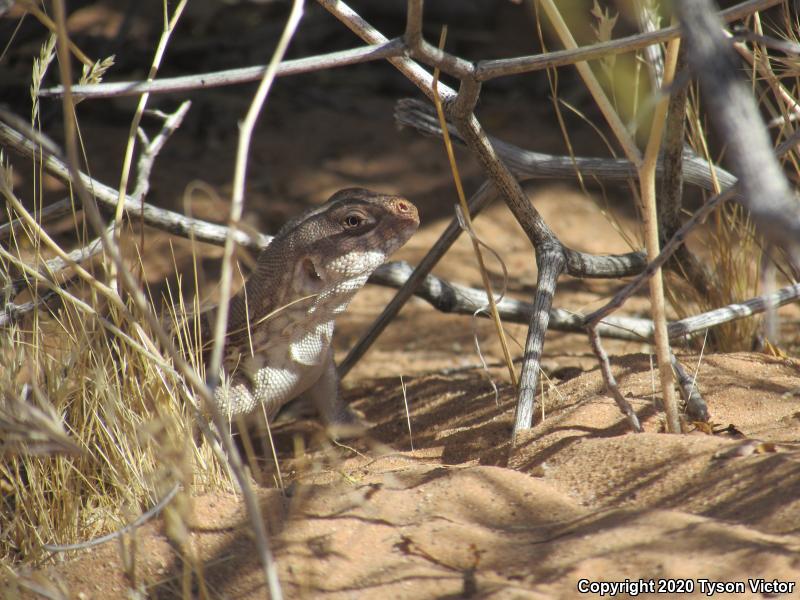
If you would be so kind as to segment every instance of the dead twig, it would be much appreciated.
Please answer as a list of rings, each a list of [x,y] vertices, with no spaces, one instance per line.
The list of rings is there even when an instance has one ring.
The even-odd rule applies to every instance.
[[[553,155],[524,149],[489,135],[489,140],[499,156],[519,179],[573,179],[578,172],[584,179],[595,179],[603,183],[613,181],[626,181],[637,177],[637,169],[633,162],[624,158],[614,158]],[[686,150],[682,158],[681,172],[686,182],[712,192],[716,191],[714,176],[723,188],[728,188],[736,183],[736,178],[723,168],[714,165],[714,175],[708,162]],[[411,127],[424,134],[437,137],[441,135],[441,130],[431,107],[417,99],[400,99],[395,106],[395,118],[400,125]],[[452,140],[467,145],[456,128],[451,123],[448,127]],[[665,167],[661,161],[657,164],[656,175],[660,180],[665,176]]]
[[[75,98],[106,98],[144,94],[179,93],[200,89],[204,89],[255,82],[263,79],[267,66],[262,65],[213,72],[147,81],[112,82],[87,85],[77,85],[72,87]],[[287,60],[280,63],[275,74],[276,77],[288,76],[330,69],[403,55],[404,45],[401,39],[397,38],[384,43],[298,59]],[[63,92],[61,85],[41,90],[40,97],[60,96]]]
[[[708,408],[698,388],[694,379],[688,375],[676,356],[672,354],[671,359],[683,401],[684,401],[686,414],[689,420],[695,422],[709,422],[709,417]]]
[[[193,236],[196,240],[219,245],[224,243],[229,231],[227,227],[192,218],[136,200],[132,195],[126,195],[125,200],[125,211],[131,214],[142,214],[146,224],[176,235],[188,238]],[[0,122],[0,143],[26,157],[31,158],[43,155],[43,167],[50,173],[68,184],[72,178],[69,167],[58,152],[54,152],[49,148],[41,146],[27,135],[4,122]],[[115,209],[119,191],[78,170],[76,176],[83,186],[92,191],[93,197],[105,210],[110,212]],[[257,250],[269,243],[269,236],[237,230],[232,234],[240,245]]]
[[[590,329],[589,334],[590,343],[595,354],[598,357],[601,371],[607,389],[611,394],[621,412],[625,414],[631,427],[634,432],[639,433],[643,431],[637,415],[630,404],[621,393],[615,378],[611,370],[609,359],[602,345],[600,338],[595,329]]]

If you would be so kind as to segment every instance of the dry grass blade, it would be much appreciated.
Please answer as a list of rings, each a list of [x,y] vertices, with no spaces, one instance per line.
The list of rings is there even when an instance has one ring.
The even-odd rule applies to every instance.
[[[456,161],[438,89],[439,76],[440,72],[438,68],[434,72],[432,89],[435,106],[443,134],[443,138],[459,200],[460,212],[465,226],[470,235],[474,252],[479,268],[489,304],[489,308],[502,349],[509,376],[513,385],[517,386],[517,378],[504,331],[497,307],[492,288],[484,262],[479,241],[472,227],[472,222]],[[444,27],[441,34],[439,49],[443,49],[448,29]]]
[[[150,94],[144,93],[140,98],[130,125],[118,191],[118,198],[115,216],[114,239],[119,244],[125,200],[127,193],[128,181],[130,174],[137,131]],[[171,18],[164,25],[164,30],[159,41],[148,75],[148,81],[152,81],[157,73],[171,35],[186,6],[187,0],[181,0],[176,7]]]
[[[213,389],[219,381],[219,378],[229,307],[233,266],[232,262],[236,242],[232,234],[241,219],[243,209],[245,181],[250,143],[255,124],[276,76],[277,69],[300,22],[303,12],[303,0],[294,0],[288,19],[268,66],[254,96],[247,114],[241,125],[236,157],[229,223],[231,228],[225,243],[220,288],[220,303],[214,326],[214,343],[208,368],[207,379]],[[241,481],[248,511],[251,515],[259,542],[258,544],[267,585],[273,600],[280,600],[282,593],[275,564],[267,542],[265,530],[259,507],[246,481]]]
[[[627,157],[637,168],[641,165],[642,157],[641,153],[629,134],[626,128],[587,62],[579,62],[575,65],[591,94],[623,149]],[[548,17],[553,24],[562,43],[568,49],[576,49],[577,45],[556,4],[551,0],[543,0],[542,5]]]

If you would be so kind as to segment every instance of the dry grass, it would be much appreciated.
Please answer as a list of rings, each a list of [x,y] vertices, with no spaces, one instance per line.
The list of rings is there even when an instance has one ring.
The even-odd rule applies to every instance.
[[[151,506],[179,481],[186,488],[231,487],[225,470],[206,445],[196,445],[191,404],[195,400],[155,342],[146,324],[131,321],[134,310],[121,311],[104,282],[107,263],[77,266],[53,274],[45,261],[55,255],[66,259],[71,248],[61,248],[18,200],[12,187],[13,175],[4,158],[0,173],[8,220],[21,218],[24,224],[15,230],[0,254],[0,274],[10,301],[41,303],[34,311],[0,333],[0,428],[4,461],[0,462],[0,562],[38,564],[50,555],[41,545],[77,543],[118,528]],[[34,64],[32,90],[34,98],[54,54],[54,37],[49,38]],[[34,162],[24,178],[36,182],[31,203],[38,208],[43,202],[41,165]],[[82,224],[76,222],[72,238],[77,246],[86,245]],[[109,61],[103,61],[91,72],[93,80],[99,78]],[[34,103],[31,118],[34,128],[38,123],[38,103]],[[55,291],[48,305],[42,301]]]
[[[196,400],[143,323],[132,321],[104,295],[107,264],[101,260],[67,286],[64,274],[53,275],[43,265],[56,251],[43,236],[43,229],[29,224],[16,232],[0,256],[0,278],[4,282],[26,281],[10,300],[38,302],[55,289],[47,311],[44,304],[17,324],[0,330],[0,482],[0,560],[12,564],[45,562],[49,555],[41,545],[80,542],[121,527],[133,516],[152,506],[177,482],[184,483],[185,495],[196,489],[233,488],[227,470],[207,444],[197,444],[192,404]],[[737,205],[726,205],[716,215],[707,235],[709,267],[719,282],[715,288],[672,292],[672,307],[681,316],[717,307],[755,294],[759,274],[752,258],[761,250],[750,223]],[[730,323],[717,330],[716,348],[728,350],[750,348],[761,323],[756,318]],[[55,53],[55,37],[49,37],[33,67],[31,123],[39,124],[36,94]],[[191,542],[180,525],[188,521],[187,504],[180,500],[168,518],[170,536],[192,564]],[[713,158],[696,102],[689,117],[690,140],[698,153]],[[170,319],[182,323],[181,344],[197,337],[197,321],[185,316],[198,310],[183,306],[180,294],[170,300],[178,307]],[[600,66],[608,82],[633,83],[638,95],[640,71],[615,72],[631,61],[606,61]],[[775,88],[754,75],[754,85],[775,113],[789,123],[788,103],[769,95]],[[33,162],[25,178],[35,183],[30,203],[38,207],[43,203],[41,166]],[[595,10],[598,40],[610,36],[615,20],[598,6]],[[627,124],[641,124],[650,107],[635,102],[627,115],[615,104]],[[107,59],[86,70],[85,77],[96,82],[111,63]],[[73,245],[86,244],[82,225],[76,222]],[[183,351],[194,358],[193,365],[200,369],[197,353],[185,345]],[[7,192],[12,194],[10,173],[3,171]],[[8,219],[24,216],[8,204]],[[795,24],[790,24],[785,35],[795,40]],[[615,89],[626,89],[619,83],[608,90],[616,101]],[[794,176],[800,176],[796,160],[791,161]],[[127,302],[128,315],[137,313]],[[796,98],[795,87],[786,91]]]
[[[187,391],[166,360],[145,350],[146,346],[155,349],[144,328],[139,331],[140,345],[108,333],[100,305],[93,316],[65,302],[48,316],[41,312],[25,326],[2,330],[0,386],[3,395],[0,427],[10,425],[9,413],[15,405],[18,419],[43,421],[36,411],[49,416],[50,430],[33,430],[28,440],[17,440],[13,448],[3,447],[8,459],[0,464],[0,485],[3,490],[3,502],[0,508],[0,559],[13,561],[38,561],[45,557],[40,545],[79,542],[124,525],[121,506],[136,515],[152,505],[177,481],[201,487],[228,487],[227,476],[206,445],[196,446],[192,414],[187,405]],[[23,385],[30,388],[39,405],[13,403]],[[44,442],[32,434],[52,440],[45,452],[30,453]],[[68,442],[53,435],[61,428],[65,431]],[[80,286],[70,293],[81,294],[86,286]],[[72,446],[72,452],[64,452],[62,448]]]
[[[137,269],[142,281],[148,281],[146,261],[141,261],[134,244],[124,244],[134,250],[123,262],[113,252],[90,264],[57,243],[17,196],[11,168],[0,153],[0,192],[4,198],[8,221],[19,220],[19,226],[11,230],[7,248],[0,246],[0,273],[8,301],[33,303],[33,310],[3,315],[5,321],[18,323],[0,332],[0,429],[5,460],[0,466],[0,563],[18,566],[47,564],[50,553],[46,545],[62,546],[90,540],[110,531],[119,530],[168,495],[180,490],[165,511],[166,532],[185,569],[182,583],[185,597],[190,597],[194,581],[205,598],[203,573],[189,534],[190,494],[211,489],[233,490],[231,471],[237,472],[239,487],[252,495],[246,474],[234,466],[231,451],[225,454],[205,423],[199,423],[206,437],[215,441],[201,444],[195,431],[199,414],[197,393],[208,394],[197,375],[192,378],[176,353],[173,358],[156,340],[168,346],[154,313],[153,299],[149,291],[125,281],[129,295],[119,292],[117,275]],[[174,332],[179,351],[202,376],[196,305],[188,311],[179,293],[167,301],[176,305],[161,321]],[[39,106],[36,97],[56,49],[52,36],[44,45],[33,69],[31,129],[38,132]],[[25,166],[24,180],[36,182],[30,204],[39,209],[44,203],[41,160]],[[144,592],[136,577],[136,554],[121,545],[126,574],[132,594]],[[59,234],[77,248],[100,247],[97,240],[87,244],[84,224],[75,218],[73,231]],[[84,72],[84,79],[99,80],[112,61],[105,59]],[[63,5],[58,3],[56,24],[62,36],[65,31]],[[76,158],[67,130],[67,145],[74,170],[79,168]],[[121,219],[106,226],[106,232],[121,232]],[[61,53],[61,80],[71,79]],[[151,173],[141,155],[139,177]],[[147,181],[137,181],[136,195],[145,194]],[[12,585],[35,589],[12,575]],[[74,116],[74,107],[66,100],[65,114]],[[130,164],[130,155],[122,171],[125,182]],[[138,123],[138,117],[132,125],[129,146]],[[67,117],[77,137],[80,129]],[[53,255],[62,263],[57,268],[50,259]],[[84,202],[90,202],[78,185]]]

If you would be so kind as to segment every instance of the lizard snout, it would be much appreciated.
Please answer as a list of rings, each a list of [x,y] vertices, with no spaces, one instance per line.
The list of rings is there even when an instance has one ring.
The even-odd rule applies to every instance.
[[[419,217],[417,207],[409,201],[403,198],[394,198],[390,204],[391,208],[396,215],[412,221],[416,224],[419,224]]]

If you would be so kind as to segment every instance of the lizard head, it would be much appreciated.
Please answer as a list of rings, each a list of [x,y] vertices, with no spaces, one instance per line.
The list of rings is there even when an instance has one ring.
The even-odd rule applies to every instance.
[[[335,193],[325,204],[284,227],[286,234],[292,236],[295,248],[302,249],[302,257],[298,265],[295,281],[301,280],[303,289],[308,292],[315,291],[361,276],[366,277],[407,241],[419,227],[418,209],[409,201],[399,196],[383,194],[360,188],[348,188]]]

